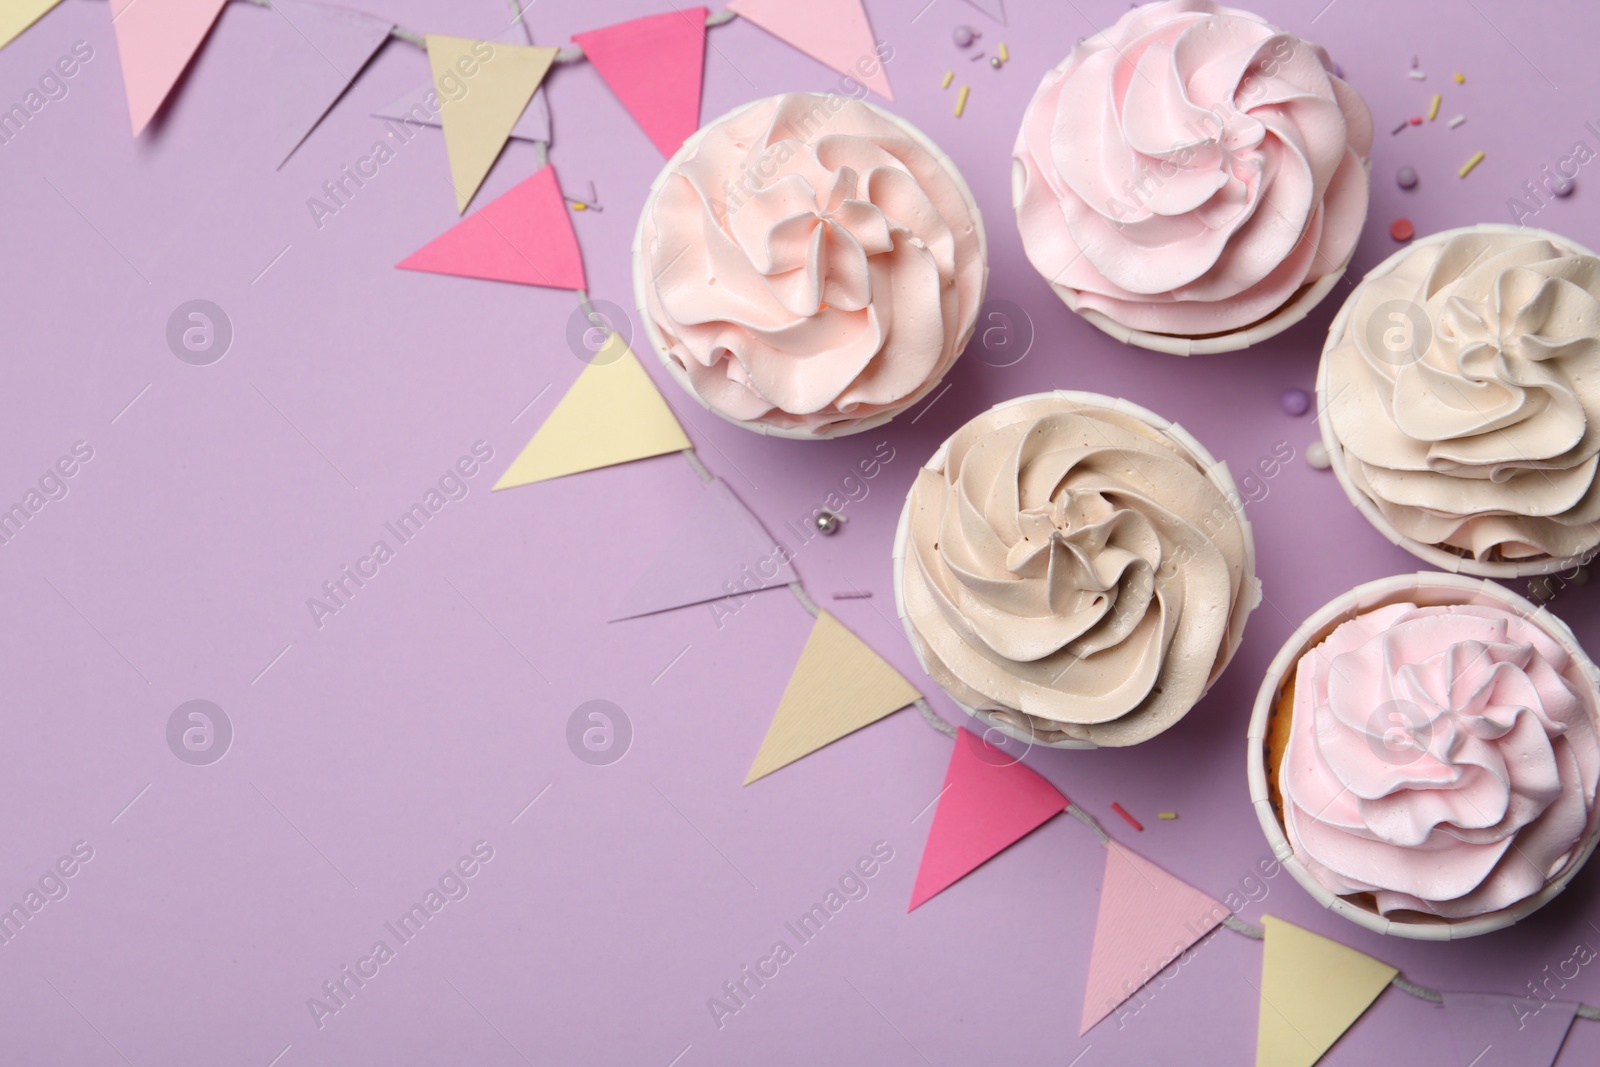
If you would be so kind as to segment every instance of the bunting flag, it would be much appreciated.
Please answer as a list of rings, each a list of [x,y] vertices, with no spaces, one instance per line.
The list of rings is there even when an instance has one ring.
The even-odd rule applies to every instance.
[[[986,0],[982,2],[978,0],[965,0],[971,6],[1003,25],[1008,25],[1004,0]]]
[[[283,165],[348,88],[352,81],[387,40],[394,23],[359,12],[304,0],[272,0],[272,10],[276,14],[274,68],[279,74],[275,87],[279,129],[277,143],[284,154],[278,165]]]
[[[722,479],[717,479],[707,485],[690,513],[664,543],[651,564],[614,610],[612,622],[787,585],[798,580],[789,564],[789,550],[780,547]]]
[[[1096,1025],[1175,959],[1213,929],[1230,913],[1226,906],[1113,840],[1109,844],[1085,992],[1080,1036]]]
[[[1377,998],[1399,971],[1355,950],[1269,915],[1264,917],[1265,933],[1258,1030],[1256,1067],[1311,1067]]]
[[[587,58],[664,156],[671,157],[689,136],[698,129],[703,75],[707,8],[696,7],[645,17],[576,35],[573,40],[582,47]]]
[[[463,212],[498,157],[513,128],[553,63],[558,48],[498,43],[428,33],[425,38],[435,89],[441,104],[440,112],[459,212]]]
[[[208,34],[227,0],[111,0],[110,8],[124,80],[133,135],[137,138],[146,128]]]
[[[1549,1067],[1554,1063],[1574,1019],[1577,1007],[1576,1003],[1492,994],[1444,992],[1442,996],[1459,1063],[1464,1067]]]
[[[820,611],[744,784],[747,785],[919,699],[921,694],[897,671],[826,611]]]
[[[441,100],[431,76],[375,112],[373,116],[421,126],[441,127]],[[509,136],[518,140],[551,142],[550,116],[545,91],[541,86],[512,127]],[[526,43],[526,34],[515,25],[491,39],[496,45]]]
[[[960,729],[916,879],[908,911],[913,910],[1068,807],[1068,799],[1040,775],[966,729]]]
[[[486,205],[396,265],[403,269],[572,290],[584,290],[586,281],[576,237],[553,167],[547,165],[500,197]]]
[[[493,488],[501,490],[690,448],[691,443],[646,372],[618,335],[613,336],[590,363]]]
[[[0,4],[0,48],[4,47],[45,14],[59,4],[61,0],[5,0],[4,4]]]
[[[836,71],[853,78],[890,101],[894,100],[886,72],[879,60],[875,39],[860,0],[807,0],[803,4],[792,0],[729,0],[728,9]]]

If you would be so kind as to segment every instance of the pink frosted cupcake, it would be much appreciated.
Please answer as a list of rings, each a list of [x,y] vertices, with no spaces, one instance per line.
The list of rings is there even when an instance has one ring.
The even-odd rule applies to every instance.
[[[1086,39],[1044,79],[1028,107],[1014,147],[1014,201],[1026,254],[1067,305],[1109,334],[1143,347],[1180,354],[1237,350],[1271,336],[1304,317],[1343,275],[1367,214],[1372,118],[1362,98],[1337,75],[1324,49],[1281,31],[1254,14],[1200,0],[1173,0],[1133,8],[1108,30]]]
[[[671,159],[651,189],[634,242],[635,295],[646,333],[672,376],[711,411],[757,432],[811,439],[853,433],[880,425],[928,394],[954,363],[973,332],[987,277],[985,238],[977,207],[954,165],[928,138],[902,120],[867,103],[835,95],[790,93],[749,104],[699,130]]]

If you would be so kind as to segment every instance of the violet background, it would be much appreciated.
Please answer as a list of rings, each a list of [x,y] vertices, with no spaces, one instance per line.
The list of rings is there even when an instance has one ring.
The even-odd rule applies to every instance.
[[[4,717],[0,902],[11,903],[79,839],[96,855],[0,954],[0,1061],[22,1064],[644,1063],[1112,1064],[1253,1061],[1261,946],[1224,930],[1131,1018],[1076,1036],[1103,860],[1091,834],[1058,818],[910,916],[904,910],[951,747],[913,712],[899,713],[746,789],[740,785],[812,621],[786,592],[760,593],[720,628],[706,606],[613,625],[605,617],[700,488],[683,459],[663,457],[492,495],[488,489],[583,367],[564,342],[573,294],[397,271],[392,265],[456,221],[441,135],[422,134],[319,231],[305,202],[383,133],[372,111],[427,75],[421,52],[391,41],[285,167],[275,170],[274,90],[297,71],[274,65],[272,11],[231,3],[154,129],[132,141],[107,3],[67,0],[0,54],[0,98],[8,107],[80,39],[96,56],[0,155],[6,254],[0,258],[0,497],[8,506],[79,439],[95,456],[0,555],[0,712]],[[650,367],[700,453],[775,533],[810,510],[883,439],[896,451],[840,534],[802,547],[794,564],[814,597],[923,688],[947,719],[960,714],[920,673],[895,619],[889,563],[893,527],[916,466],[960,423],[1003,398],[1059,386],[1124,395],[1186,425],[1239,475],[1284,440],[1298,453],[1250,508],[1266,595],[1225,678],[1176,729],[1131,751],[1033,752],[1027,760],[1136,850],[1217,897],[1238,891],[1268,850],[1246,798],[1243,733],[1262,670],[1296,623],[1350,585],[1420,565],[1385,542],[1303,456],[1316,427],[1279,411],[1284,388],[1311,388],[1322,337],[1349,284],[1298,327],[1248,353],[1184,360],[1119,346],[1067,312],[1025,261],[1008,203],[1009,149],[1025,103],[1042,72],[1126,8],[1118,2],[1009,3],[1007,28],[960,0],[869,0],[875,32],[893,45],[894,105],[958,161],[989,221],[992,296],[1024,307],[1038,333],[1026,360],[997,368],[970,350],[931,409],[862,436],[815,444],[760,438],[719,421]],[[1353,277],[1394,251],[1387,224],[1404,214],[1424,233],[1477,221],[1511,222],[1506,202],[1600,121],[1592,48],[1600,13],[1581,2],[1257,3],[1264,16],[1328,47],[1377,116],[1372,208]],[[1432,987],[1515,993],[1600,935],[1600,865],[1591,865],[1553,905],[1509,931],[1448,945],[1379,938],[1324,912],[1281,872],[1243,916],[1270,912],[1382,958]],[[587,64],[552,74],[553,160],[569,193],[595,185],[603,211],[573,214],[594,295],[630,307],[629,238],[660,156]],[[739,19],[709,34],[702,116],[778,91],[830,89],[837,75]],[[484,472],[320,631],[304,604],[480,438],[496,453]],[[319,1031],[305,1005],[480,838],[496,853],[454,902]],[[719,1031],[705,1004],[880,839],[896,853],[881,875]],[[1323,1062],[1455,1064],[1443,1010],[1389,989]],[[414,29],[487,37],[507,24],[501,0],[365,0],[364,7]],[[175,760],[164,739],[171,710],[197,696],[222,705],[236,733],[225,759],[198,769]],[[197,296],[222,305],[236,333],[228,356],[206,368],[180,363],[164,342],[168,314]],[[568,715],[589,699],[614,700],[632,719],[632,751],[607,768],[580,763],[564,742]],[[542,1],[527,12],[539,43],[665,8],[663,0]],[[1530,221],[1600,245],[1600,189],[1585,170],[1575,193]],[[479,207],[534,171],[534,147],[513,141],[474,202]],[[951,44],[959,23],[1009,44],[1013,61],[996,72]],[[1569,589],[1553,609],[1600,648],[1594,591]],[[1600,1058],[1600,1024],[1576,1021],[1560,1063]],[[1389,135],[1438,90],[1446,96],[1439,122]],[[1600,969],[1587,967],[1565,995],[1600,1004]],[[1146,820],[1138,834],[1109,811],[1114,800]],[[1489,158],[1465,181],[1454,170],[1480,147]],[[1409,194],[1392,177],[1406,162],[1422,176]],[[974,87],[963,119],[950,114],[961,83]]]

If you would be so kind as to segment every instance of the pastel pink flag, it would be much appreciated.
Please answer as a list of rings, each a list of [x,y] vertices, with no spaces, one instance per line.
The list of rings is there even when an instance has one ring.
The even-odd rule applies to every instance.
[[[517,186],[462,221],[400,263],[397,268],[483,279],[574,290],[587,288],[581,255],[553,167],[547,165]]]
[[[1066,808],[1069,800],[1042,776],[964,728],[957,733],[955,747],[920,864],[908,912],[921,905]]]
[[[707,485],[686,519],[668,536],[632,589],[613,611],[612,622],[785,585],[798,580],[788,562],[789,550],[780,550],[775,540],[720,478]]]
[[[706,7],[696,7],[640,18],[574,36],[573,40],[584,49],[585,55],[660,151],[669,158],[698,127],[704,62]]]
[[[111,0],[110,7],[128,102],[133,135],[137,137],[146,128],[204,40],[227,0]]]
[[[875,39],[860,0],[730,0],[728,8],[794,47],[892,101],[893,96],[886,73],[879,58]]]
[[[280,168],[345,92],[351,82],[388,38],[394,23],[360,12],[303,0],[273,0],[275,44],[274,58],[275,80],[274,91],[278,123],[278,144],[283,153]]]
[[[1494,994],[1444,992],[1443,1000],[1459,1063],[1466,1067],[1549,1067],[1555,1060],[1572,1024],[1577,1007],[1576,1003]]]
[[[1226,906],[1113,840],[1109,843],[1083,1005],[1080,1035],[1085,1034],[1220,922],[1230,912]]]

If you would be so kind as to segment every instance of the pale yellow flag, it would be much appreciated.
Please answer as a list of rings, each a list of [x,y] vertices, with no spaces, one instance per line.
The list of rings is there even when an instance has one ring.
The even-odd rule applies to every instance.
[[[917,700],[921,695],[903,676],[825,610],[819,614],[785,690],[762,745],[745,781],[746,785],[798,759]]]
[[[668,405],[632,352],[617,335],[613,333],[493,488],[504,489],[690,448],[691,444]]]
[[[8,44],[36,21],[58,4],[61,0],[0,0],[0,49]]]
[[[430,34],[425,39],[436,92],[459,211],[463,213],[501,151],[511,131],[547,73],[559,49],[552,46],[523,46]]]
[[[1355,950],[1269,915],[1264,917],[1265,935],[1256,1067],[1312,1067],[1332,1045],[1358,1019],[1398,973],[1396,969]]]

